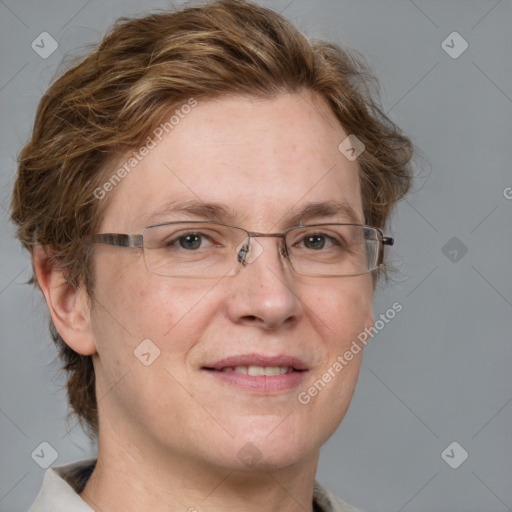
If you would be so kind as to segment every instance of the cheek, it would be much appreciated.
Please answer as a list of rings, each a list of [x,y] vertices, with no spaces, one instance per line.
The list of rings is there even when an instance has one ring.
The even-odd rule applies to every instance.
[[[144,426],[149,421],[156,420],[159,411],[169,411],[169,400],[181,402],[180,414],[186,414],[186,407],[190,400],[173,377],[183,381],[183,374],[176,369],[184,369],[187,354],[196,342],[197,338],[209,321],[208,301],[200,301],[205,294],[204,285],[201,290],[196,282],[189,286],[185,282],[152,275],[143,266],[143,271],[133,268],[128,272],[110,267],[101,269],[97,273],[97,283],[93,300],[92,318],[93,332],[97,344],[99,356],[95,362],[99,400],[105,395],[106,400],[101,400],[100,406],[114,411],[121,416],[128,414],[133,422]]]
[[[208,325],[213,309],[208,300],[203,300],[209,291],[202,282],[169,278],[149,273],[141,260],[115,265],[107,258],[99,264],[96,274],[97,278],[93,301],[93,314],[92,323],[102,365],[107,370],[112,372],[112,380],[119,377],[124,368],[137,367],[140,363],[134,357],[134,352],[143,341],[148,339],[160,349],[160,363],[172,358],[173,362],[184,361],[189,350],[195,343],[199,335]]]
[[[322,404],[327,405],[327,397],[334,395],[342,409],[349,403],[357,380],[361,363],[364,347],[358,340],[358,335],[373,323],[372,302],[373,292],[370,279],[365,276],[360,276],[342,281],[339,287],[330,287],[321,294],[317,294],[312,300],[316,307],[311,307],[311,313],[316,317],[317,330],[320,334],[321,342],[321,358],[320,365],[311,377],[312,382],[318,379],[328,383],[329,392],[322,393],[323,398],[318,401],[318,405]],[[339,413],[340,409],[333,408],[331,412]]]
[[[340,278],[339,286],[328,286],[321,290],[317,290],[315,294],[310,293],[307,303],[313,317],[317,317],[316,324],[323,325],[322,330],[329,341],[329,353],[334,349],[339,351],[353,340],[361,332],[373,322],[372,308],[373,300],[373,292],[371,280],[368,276],[358,276],[351,278]]]
[[[170,329],[184,313],[186,306],[184,299],[186,292],[180,284],[167,278],[149,273],[146,269],[142,257],[139,252],[135,250],[131,253],[127,251],[122,253],[107,250],[97,254],[95,271],[96,279],[95,293],[96,311],[97,315],[95,324],[101,326],[103,330],[112,328],[113,332],[121,331],[123,336],[135,341],[153,337],[159,338]]]
[[[298,392],[296,410],[303,423],[307,424],[312,437],[320,440],[321,444],[327,440],[336,429],[346,413],[352,398],[358,378],[364,347],[360,344],[353,345],[357,337],[372,321],[372,307],[373,289],[369,276],[358,276],[353,278],[340,279],[338,283],[328,282],[324,288],[315,287],[315,293],[310,292],[304,300],[308,307],[311,323],[316,331],[318,363],[307,380]]]

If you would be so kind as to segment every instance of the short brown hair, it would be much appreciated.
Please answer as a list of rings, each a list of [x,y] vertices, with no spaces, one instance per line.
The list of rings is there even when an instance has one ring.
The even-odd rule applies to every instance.
[[[31,138],[21,152],[12,202],[12,220],[18,225],[18,238],[31,251],[36,244],[50,247],[53,257],[75,286],[84,285],[92,297],[93,285],[85,237],[97,229],[108,201],[96,199],[94,192],[111,172],[112,163],[129,150],[139,146],[172,109],[193,97],[199,101],[234,94],[271,98],[285,92],[313,91],[323,98],[346,131],[362,141],[366,149],[358,158],[365,223],[383,228],[393,207],[410,189],[412,174],[410,162],[413,152],[412,144],[382,110],[375,97],[375,81],[361,58],[327,42],[310,41],[282,16],[271,10],[240,0],[219,0],[173,12],[163,12],[136,19],[120,19],[92,52],[56,80],[40,101]],[[93,436],[98,433],[98,422],[94,370],[91,356],[83,356],[70,349],[50,321],[51,333],[68,374],[67,388],[71,409]]]

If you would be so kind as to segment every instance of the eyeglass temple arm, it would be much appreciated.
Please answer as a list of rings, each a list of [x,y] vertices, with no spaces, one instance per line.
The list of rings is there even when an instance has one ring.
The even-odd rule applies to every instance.
[[[394,243],[394,239],[391,237],[383,237],[380,239],[382,243],[378,260],[378,266],[382,265],[384,261],[384,245],[392,246]]]
[[[143,236],[139,234],[136,235],[124,234],[102,233],[104,234],[94,234],[89,237],[89,243],[100,243],[107,244],[120,247],[142,247],[143,243]]]

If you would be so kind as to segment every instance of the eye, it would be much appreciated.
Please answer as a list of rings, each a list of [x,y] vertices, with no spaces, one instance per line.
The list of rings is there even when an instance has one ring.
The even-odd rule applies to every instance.
[[[307,233],[299,243],[299,245],[302,244],[306,249],[317,250],[327,249],[331,248],[335,245],[340,245],[333,237],[320,233]]]
[[[165,246],[173,248],[179,248],[187,250],[192,251],[205,248],[213,245],[210,238],[206,235],[202,233],[196,232],[191,232],[183,234],[174,237],[166,242]]]
[[[200,248],[202,239],[201,235],[195,234],[190,234],[183,236],[178,239],[179,244],[182,248],[191,250]]]

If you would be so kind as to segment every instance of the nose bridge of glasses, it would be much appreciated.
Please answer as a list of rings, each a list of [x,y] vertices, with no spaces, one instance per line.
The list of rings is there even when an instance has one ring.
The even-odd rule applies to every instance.
[[[238,246],[237,251],[237,260],[244,265],[254,262],[264,251],[263,246],[254,239],[261,238],[280,238],[278,249],[279,254],[282,258],[287,259],[288,255],[286,248],[285,237],[285,233],[272,233],[250,232],[246,232],[247,236],[243,243]]]

